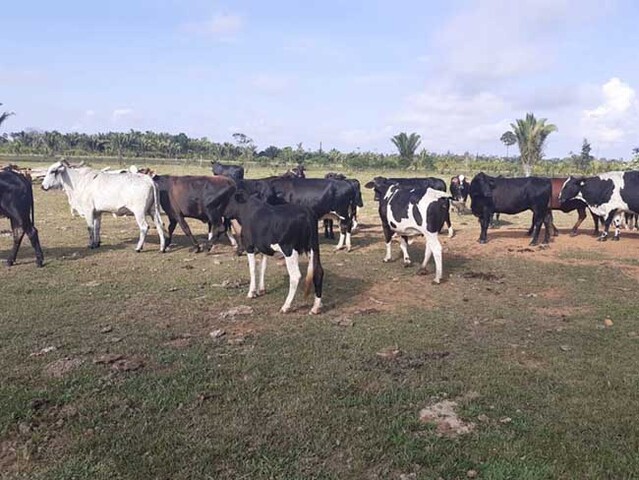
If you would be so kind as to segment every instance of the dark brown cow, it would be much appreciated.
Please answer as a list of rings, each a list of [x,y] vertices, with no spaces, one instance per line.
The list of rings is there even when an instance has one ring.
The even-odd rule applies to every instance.
[[[563,186],[567,179],[568,178],[551,178],[552,192],[550,202],[550,210],[558,210],[567,213],[577,210],[578,212],[578,220],[572,228],[570,233],[571,237],[577,235],[579,226],[587,217],[586,213],[587,207],[586,203],[578,199],[572,199],[562,204],[559,199],[559,195]],[[595,228],[593,235],[599,235],[599,217],[591,213]],[[557,227],[552,222],[551,224],[554,236],[558,236],[559,232]],[[532,235],[533,225],[529,230],[528,235]]]
[[[13,265],[23,238],[26,233],[36,253],[36,265],[42,268],[44,259],[38,236],[38,232],[34,225],[34,205],[31,179],[16,171],[10,166],[0,170],[0,216],[9,217],[13,236],[13,247],[6,261],[7,266]]]
[[[157,175],[153,178],[159,190],[161,206],[169,218],[168,237],[166,244],[168,248],[171,241],[173,233],[178,223],[184,232],[192,241],[194,251],[199,252],[201,248],[186,222],[185,217],[194,218],[209,224],[210,231],[207,248],[212,248],[214,237],[212,227],[216,229],[215,236],[216,240],[225,230],[223,223],[223,214],[231,197],[236,192],[236,183],[231,179],[224,176],[177,176]]]

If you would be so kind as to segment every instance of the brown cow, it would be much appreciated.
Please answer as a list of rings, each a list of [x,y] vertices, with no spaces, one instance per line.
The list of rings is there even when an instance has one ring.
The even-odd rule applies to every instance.
[[[184,217],[197,219],[208,224],[210,232],[207,246],[210,250],[213,245],[212,226],[217,228],[215,240],[225,231],[222,217],[230,199],[236,190],[236,183],[231,179],[224,176],[179,176],[157,175],[152,177],[159,190],[161,206],[169,218],[168,237],[166,245],[170,244],[174,230],[179,222],[183,231],[192,241],[196,252],[201,251],[201,247],[193,235]]]
[[[552,210],[559,210],[565,213],[569,213],[577,209],[578,213],[578,220],[572,228],[569,236],[574,236],[578,234],[578,229],[581,224],[586,218],[586,211],[587,207],[586,203],[581,200],[575,198],[561,204],[559,197],[562,188],[567,179],[566,177],[562,178],[551,178],[552,192],[550,201],[551,219],[551,225],[554,237],[559,235],[559,231],[552,221]],[[595,227],[593,235],[597,236],[599,233],[599,217],[591,213]],[[529,237],[532,233],[532,225],[528,233]]]

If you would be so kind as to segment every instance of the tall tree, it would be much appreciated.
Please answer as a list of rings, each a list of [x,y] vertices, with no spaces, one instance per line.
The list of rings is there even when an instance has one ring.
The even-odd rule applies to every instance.
[[[580,155],[577,158],[577,167],[580,171],[585,172],[590,166],[594,157],[591,154],[592,147],[586,138],[584,138],[583,141]]]
[[[0,113],[0,126],[11,116],[16,114],[13,112],[2,112],[4,113]],[[4,104],[0,103],[0,107],[1,106]]]
[[[551,133],[558,129],[554,124],[547,124],[547,118],[537,119],[532,113],[528,113],[524,119],[517,119],[515,124],[511,124],[512,130],[517,139],[523,170],[525,176],[530,176],[534,165],[541,160],[546,140]]]
[[[415,153],[421,144],[421,136],[414,132],[408,135],[404,132],[402,132],[391,138],[391,140],[398,150],[402,164],[409,166],[413,164],[414,162]]]
[[[509,154],[509,147],[517,143],[517,138],[513,132],[511,131],[505,131],[500,138],[500,140],[506,147],[506,157],[508,160]]]

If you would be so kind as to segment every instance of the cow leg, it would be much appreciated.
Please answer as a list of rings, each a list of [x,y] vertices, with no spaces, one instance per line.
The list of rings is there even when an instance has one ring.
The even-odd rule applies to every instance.
[[[424,259],[417,273],[417,274],[421,275],[425,275],[427,272],[427,265],[432,255],[432,251],[431,246],[429,241],[425,236],[425,250]]]
[[[169,216],[168,237],[167,235],[166,242],[166,246],[170,246],[172,242],[172,237],[177,225],[177,221],[174,217],[170,216]]]
[[[137,222],[140,230],[139,239],[138,243],[135,249],[138,254],[143,249],[144,243],[149,230],[149,226],[146,220],[144,213],[139,213],[135,215],[135,217]]]
[[[250,281],[249,290],[247,297],[250,298],[255,298],[258,296],[256,292],[256,288],[255,267],[256,269],[255,252],[251,253],[247,253],[247,257],[249,266]]]
[[[402,251],[403,255],[403,262],[405,267],[411,266],[411,262],[408,251],[408,238],[405,236],[401,236],[400,239],[400,247]]]
[[[544,223],[545,215],[543,215],[538,211],[533,211],[533,224],[534,222],[533,236],[529,245],[533,246],[537,245],[542,223]],[[546,231],[546,235],[548,236],[549,231]],[[549,241],[546,239],[546,243]]]
[[[432,232],[426,232],[425,237],[427,247],[426,250],[424,261],[421,268],[425,271],[426,265],[430,257],[431,251],[434,258],[436,270],[436,273],[433,282],[439,284],[442,277],[442,247],[437,234]]]
[[[571,231],[570,236],[576,236],[578,232],[578,229],[583,221],[584,221],[586,217],[586,213],[585,208],[579,208],[578,211],[578,219]]]
[[[18,222],[11,218],[11,224],[13,240],[13,246],[8,258],[7,257],[6,264],[8,266],[12,266],[15,262],[19,248],[25,233],[23,228],[18,223]]]
[[[265,286],[265,273],[267,264],[267,260],[268,256],[264,254],[263,253],[261,263],[259,284],[258,295],[263,295],[266,293]]]
[[[493,212],[485,209],[480,220],[480,224],[481,228],[479,240],[478,240],[481,245],[487,243],[487,230],[491,222],[493,216]]]
[[[604,223],[603,219],[599,216],[591,212],[592,220],[593,218],[594,227],[593,236],[599,236],[600,232],[599,231],[599,225],[601,220],[602,225]]]
[[[609,214],[607,218],[605,219],[604,224],[604,230],[598,240],[599,241],[605,241],[608,239],[609,231],[610,226],[612,222],[616,215],[616,210],[612,210]]]
[[[450,211],[447,211],[446,216],[446,220],[448,236],[449,238],[453,238],[454,234],[454,231],[452,225],[450,217]]]
[[[208,242],[207,249],[212,252],[214,245],[214,240],[217,241],[221,235],[225,233],[224,222],[222,216],[214,206],[208,206],[207,211],[208,220],[211,226],[211,232],[210,239]],[[216,229],[216,233],[213,233],[213,227],[217,228]]]
[[[554,225],[552,212],[549,210],[545,217],[543,218],[543,222],[545,234],[543,244],[548,245],[550,241],[550,237],[551,233],[556,236],[557,229]]]
[[[95,225],[94,218],[95,212],[91,212],[84,216],[87,223],[87,227],[89,235],[89,243],[88,248],[92,249],[96,247],[95,232],[94,225]]]
[[[192,233],[183,215],[180,212],[177,216],[177,221],[185,234],[189,238],[193,244],[191,251],[197,253],[201,252],[201,248],[197,240]]]
[[[237,250],[239,246],[237,241],[232,231],[232,228],[230,220],[225,219],[224,222],[227,236],[230,242],[232,247]],[[211,231],[212,226],[210,226],[209,237],[209,241],[212,241],[212,229]]]
[[[390,227],[386,221],[382,221],[382,226],[384,235],[386,250],[386,254],[382,261],[386,263],[392,261],[391,249],[391,245],[392,241],[393,233]]]
[[[612,240],[615,241],[619,241],[620,237],[620,229],[622,220],[621,213],[620,213],[615,216],[615,217],[613,221],[615,225],[615,234]]]
[[[96,212],[94,219],[94,236],[95,248],[100,247],[101,243],[101,222],[102,214],[98,212]]]
[[[165,253],[168,245],[164,233],[163,224],[160,212],[160,207],[156,204],[151,215],[153,219],[159,237],[160,243],[160,252]]]
[[[285,302],[281,309],[282,314],[289,311],[301,278],[301,274],[299,266],[299,255],[297,251],[293,249],[290,256],[285,256],[286,265],[289,276],[289,292]]]
[[[36,263],[37,267],[42,267],[44,262],[44,258],[42,249],[40,243],[39,239],[38,230],[32,225],[26,232],[27,235],[36,254]]]

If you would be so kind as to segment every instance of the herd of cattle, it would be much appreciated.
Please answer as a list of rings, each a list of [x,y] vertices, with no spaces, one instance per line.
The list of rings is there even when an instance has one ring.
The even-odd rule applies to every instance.
[[[324,220],[324,235],[333,239],[333,221],[338,221],[340,234],[337,249],[351,249],[351,235],[357,224],[357,208],[363,206],[360,182],[338,173],[327,173],[324,179],[306,178],[303,167],[299,166],[283,175],[259,179],[244,179],[244,167],[214,163],[212,176],[181,176],[157,175],[152,171],[98,170],[60,160],[49,167],[42,182],[42,190],[61,189],[67,194],[71,212],[86,218],[90,248],[99,248],[102,213],[134,216],[140,231],[136,251],[142,250],[149,227],[147,217],[152,218],[158,233],[162,253],[171,245],[173,233],[178,223],[198,252],[201,248],[185,220],[192,217],[209,225],[207,249],[211,249],[221,235],[226,234],[238,252],[245,251],[248,259],[250,279],[248,296],[252,298],[265,293],[265,274],[267,258],[277,252],[283,253],[289,277],[289,292],[281,311],[289,311],[301,277],[299,255],[308,253],[309,261],[305,282],[305,295],[314,289],[315,299],[310,313],[320,313],[322,305],[323,270],[320,259],[318,220]],[[544,243],[557,233],[552,214],[553,210],[578,211],[578,220],[570,233],[574,236],[590,209],[600,241],[608,239],[610,225],[615,224],[614,240],[619,240],[621,222],[637,228],[639,205],[639,171],[605,173],[591,177],[545,178],[538,177],[504,178],[479,173],[470,182],[462,175],[452,177],[448,190],[444,181],[436,178],[394,178],[376,177],[364,186],[374,190],[386,246],[385,263],[391,260],[391,239],[399,236],[404,264],[409,266],[408,237],[418,235],[425,236],[425,254],[420,270],[422,274],[433,255],[436,268],[434,282],[439,283],[442,277],[442,248],[437,235],[445,224],[450,238],[454,234],[450,217],[450,204],[463,208],[470,196],[472,212],[481,224],[479,243],[487,242],[487,231],[495,215],[532,211],[531,245],[537,244],[542,224],[545,228]],[[23,237],[27,235],[36,253],[36,265],[43,266],[44,258],[34,220],[34,206],[31,177],[13,166],[0,169],[0,215],[10,219],[14,245],[6,261],[9,266],[14,263]],[[259,284],[256,280],[256,256],[262,254]],[[169,223],[166,237],[160,210],[165,212]],[[599,222],[604,226],[599,235]]]

